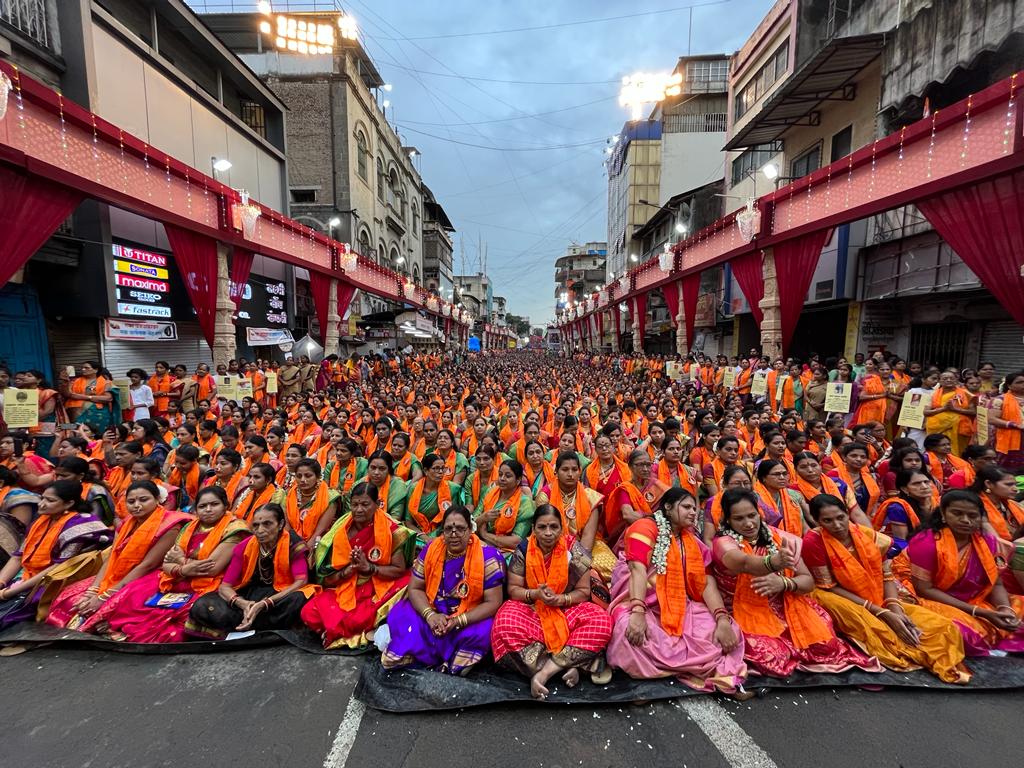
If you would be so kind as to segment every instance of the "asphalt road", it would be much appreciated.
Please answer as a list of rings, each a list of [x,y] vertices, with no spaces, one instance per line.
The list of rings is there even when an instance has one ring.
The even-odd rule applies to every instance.
[[[776,693],[742,704],[710,697],[632,706],[579,707],[514,705],[432,714],[394,715],[367,710],[350,697],[364,659],[311,655],[286,646],[208,655],[145,656],[51,647],[0,660],[0,722],[4,723],[1,765],[53,768],[97,766],[104,768],[203,767],[376,768],[549,768],[641,766],[645,768],[790,768],[802,766],[936,768],[1018,764],[1019,748],[1014,738],[1024,697],[1021,692],[864,691],[823,689]]]

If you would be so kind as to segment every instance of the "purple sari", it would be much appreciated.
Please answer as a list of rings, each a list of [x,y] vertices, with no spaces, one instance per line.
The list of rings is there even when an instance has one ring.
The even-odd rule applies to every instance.
[[[390,639],[387,649],[382,653],[382,663],[385,668],[392,669],[411,666],[424,667],[455,675],[464,675],[491,650],[491,633],[493,617],[469,625],[462,629],[454,630],[441,637],[436,637],[425,620],[418,614],[407,599],[403,599],[389,613],[387,621]],[[455,593],[460,583],[464,581],[464,557],[445,561],[441,582],[433,607],[442,614],[449,615],[457,609],[461,600]],[[484,544],[484,590],[503,585],[505,577],[505,560],[499,551]],[[425,580],[424,560],[428,549],[424,548],[413,564],[413,575]]]

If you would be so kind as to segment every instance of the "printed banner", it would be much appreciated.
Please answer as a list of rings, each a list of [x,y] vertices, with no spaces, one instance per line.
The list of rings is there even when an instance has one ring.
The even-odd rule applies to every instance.
[[[757,371],[753,374],[751,386],[751,395],[754,397],[761,397],[766,395],[767,391],[767,381],[768,371]]]
[[[39,422],[38,415],[38,402],[39,390],[33,389],[6,388],[4,392],[4,405],[3,409],[4,419],[9,428],[29,428],[38,426]]]
[[[247,327],[246,332],[247,343],[251,346],[262,346],[279,344],[293,342],[294,339],[289,329],[281,328],[269,328]]]
[[[851,404],[853,387],[853,383],[831,382],[827,386],[824,407],[825,411],[829,413],[849,413],[851,409]]]
[[[926,406],[930,401],[931,396],[920,393],[912,393],[908,392],[904,397],[901,409],[897,421],[897,425],[917,429],[923,429],[925,418],[925,410]]]
[[[176,323],[172,322],[137,320],[128,320],[113,318],[105,318],[105,338],[109,340],[154,341],[163,341],[174,340],[178,338]]]

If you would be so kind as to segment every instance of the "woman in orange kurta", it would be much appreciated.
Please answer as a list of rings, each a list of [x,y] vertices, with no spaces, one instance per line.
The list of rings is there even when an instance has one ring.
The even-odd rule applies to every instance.
[[[885,384],[878,373],[875,362],[870,358],[865,361],[865,373],[858,383],[860,387],[858,398],[858,405],[851,424],[861,424],[869,422],[880,422],[884,423],[887,409],[887,392]]]

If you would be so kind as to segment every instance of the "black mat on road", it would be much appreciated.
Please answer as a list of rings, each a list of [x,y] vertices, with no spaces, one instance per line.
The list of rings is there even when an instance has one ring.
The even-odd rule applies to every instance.
[[[345,656],[360,655],[377,651],[373,646],[355,650],[344,648],[329,650],[323,648],[320,638],[308,629],[259,632],[248,637],[225,641],[199,640],[177,643],[141,643],[121,642],[90,634],[54,627],[50,625],[25,622],[0,631],[0,645],[15,644],[36,647],[42,645],[65,644],[126,653],[151,654],[210,653],[271,646],[286,643],[303,651],[316,654]]]
[[[427,670],[406,670],[388,671],[375,661],[363,666],[354,695],[371,708],[394,713],[448,710],[512,702],[527,702],[545,705],[602,705],[703,695],[673,679],[635,680],[618,671],[607,686],[594,686],[585,674],[577,688],[569,689],[556,678],[548,685],[551,693],[545,702],[538,702],[531,697],[528,679],[492,665],[478,670],[468,677],[457,677]],[[796,673],[785,679],[750,676],[746,690],[824,687],[878,686],[951,690],[988,690],[1024,688],[1024,658],[978,658],[966,662],[975,674],[968,686],[948,685],[924,670],[905,673],[888,671],[876,674],[857,671],[839,674]]]

